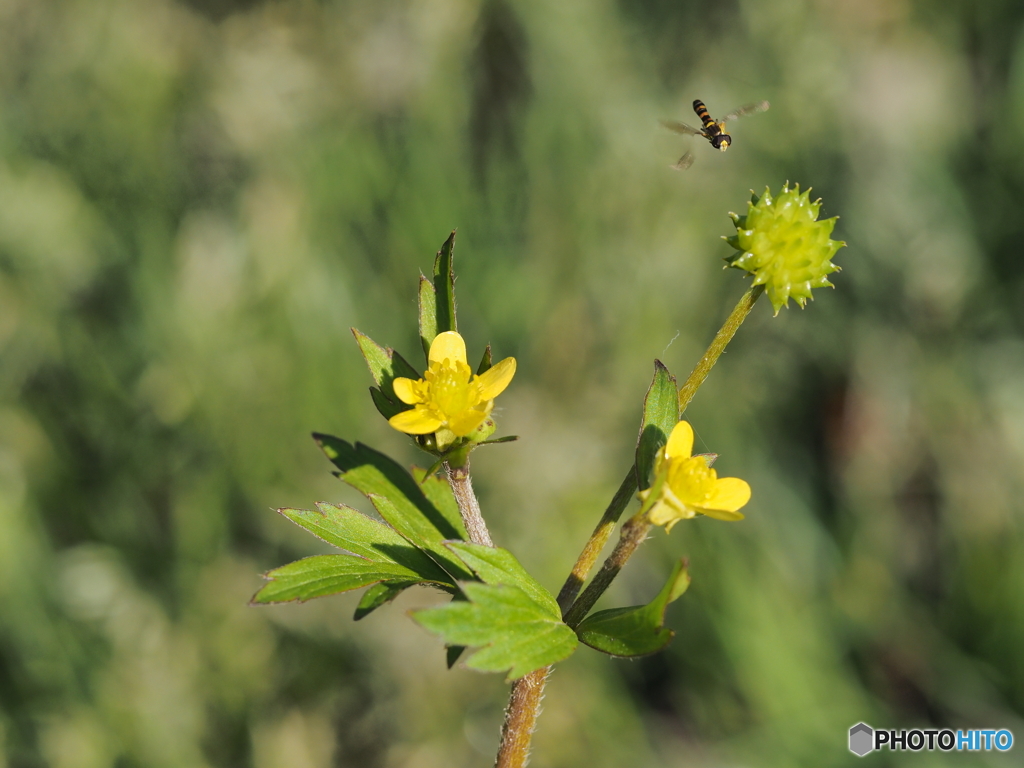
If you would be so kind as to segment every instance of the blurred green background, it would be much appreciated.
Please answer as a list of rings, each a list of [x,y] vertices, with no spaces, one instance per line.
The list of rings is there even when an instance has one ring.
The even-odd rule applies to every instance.
[[[759,305],[688,411],[702,449],[720,453],[719,472],[749,479],[755,494],[743,524],[703,519],[654,536],[601,605],[647,601],[679,555],[689,555],[695,586],[668,614],[677,635],[668,652],[636,662],[612,661],[584,647],[553,675],[535,743],[534,766],[859,766],[846,749],[846,729],[860,719],[878,726],[1008,727],[1024,738],[1024,6],[1017,0],[779,0],[768,2],[421,0],[351,3],[305,0],[0,0],[0,764],[2,768],[489,766],[507,690],[500,677],[444,668],[442,646],[403,614],[439,598],[419,589],[355,625],[353,594],[275,608],[248,608],[262,571],[326,548],[271,510],[329,500],[367,506],[333,477],[308,433],[315,429],[366,442],[408,462],[425,460],[369,406],[369,376],[347,329],[352,325],[416,360],[415,277],[456,226],[460,324],[475,359],[486,342],[520,362],[516,380],[498,402],[500,431],[522,439],[475,455],[476,484],[496,538],[556,591],[629,462],[654,357],[683,378],[746,285],[741,273],[721,270],[728,210],[742,211],[751,188],[810,185],[839,222],[841,272],[804,312]],[[695,120],[688,104],[699,96],[715,115],[766,98],[772,110],[736,123],[727,155],[696,143],[697,164],[684,175],[668,168],[689,144],[658,126],[658,118]],[[873,765],[1018,765],[1010,754],[872,755]]]

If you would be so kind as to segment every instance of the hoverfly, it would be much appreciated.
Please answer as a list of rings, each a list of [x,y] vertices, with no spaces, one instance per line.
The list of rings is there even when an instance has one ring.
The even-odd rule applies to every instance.
[[[716,121],[709,114],[703,102],[698,99],[693,102],[693,109],[702,122],[702,129],[697,129],[680,122],[663,120],[661,122],[666,128],[681,134],[688,135],[701,136],[709,141],[714,148],[724,151],[730,146],[732,139],[730,135],[725,132],[725,122],[750,114],[766,111],[770,106],[768,101],[762,101],[755,104],[747,105],[728,114]],[[672,168],[682,171],[690,167],[695,159],[692,151],[687,151]]]

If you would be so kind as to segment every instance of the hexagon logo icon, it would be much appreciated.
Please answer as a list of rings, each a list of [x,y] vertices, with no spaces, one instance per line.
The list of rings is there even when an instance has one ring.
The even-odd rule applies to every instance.
[[[862,757],[873,751],[873,728],[862,722],[857,724],[849,729],[849,750],[857,756]]]

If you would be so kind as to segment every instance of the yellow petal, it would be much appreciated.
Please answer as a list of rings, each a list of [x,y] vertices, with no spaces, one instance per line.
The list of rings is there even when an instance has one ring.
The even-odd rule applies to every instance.
[[[442,426],[443,422],[424,408],[415,408],[400,413],[389,419],[389,424],[396,429],[407,434],[429,434],[434,432]]]
[[[416,394],[414,381],[410,379],[402,377],[396,377],[393,382],[393,388],[396,396],[403,402],[407,404],[413,405],[422,401],[420,397]]]
[[[489,400],[474,408],[467,409],[457,414],[449,416],[448,428],[458,437],[464,437],[475,431],[489,415],[493,407],[493,400]]]
[[[706,516],[725,521],[736,521],[744,519],[744,515],[737,511],[716,510],[708,509],[702,509],[701,512]]]
[[[673,429],[666,446],[666,454],[668,458],[679,457],[687,458],[691,456],[694,438],[694,434],[691,426],[685,421],[680,421]]]
[[[509,357],[497,363],[487,371],[479,376],[477,380],[481,387],[481,397],[486,400],[495,399],[508,385],[516,372],[516,359]]]
[[[750,486],[740,478],[723,478],[717,480],[710,496],[701,506],[706,509],[720,511],[728,513],[734,513],[748,502],[751,496]],[[715,516],[710,511],[705,513],[711,516]],[[741,519],[732,517],[720,519]]]
[[[468,365],[465,343],[461,335],[453,331],[447,331],[436,336],[431,345],[428,357],[429,362],[443,362],[446,358],[453,363],[458,362]]]

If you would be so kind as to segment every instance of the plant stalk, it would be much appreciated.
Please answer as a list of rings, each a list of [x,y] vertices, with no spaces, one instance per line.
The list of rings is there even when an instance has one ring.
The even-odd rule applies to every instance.
[[[656,499],[659,489],[653,486],[639,512],[622,526],[618,543],[586,590],[579,594],[580,589],[630,499],[637,488],[635,467],[632,467],[616,493],[576,562],[558,597],[565,623],[574,629],[583,620],[646,537],[652,526],[645,515]],[[502,728],[502,738],[494,768],[524,768],[528,760],[532,735],[540,709],[545,684],[551,669],[550,665],[513,682],[509,703]],[[763,291],[765,286],[754,286],[743,295],[679,391],[679,411],[683,413]],[[453,470],[446,465],[454,489]],[[456,490],[456,497],[462,510],[463,503]],[[467,530],[474,535],[467,520]],[[465,481],[468,486],[468,464]],[[469,495],[475,500],[469,485]]]
[[[501,742],[495,764],[495,768],[524,768],[528,762],[531,740],[540,711],[540,706],[546,681],[551,670],[550,666],[537,670],[513,682],[510,698],[501,732]]]
[[[544,687],[551,670],[549,665],[513,682],[503,725],[501,742],[494,768],[524,768],[527,764],[532,736],[540,710]],[[575,629],[646,536],[652,525],[646,519],[646,509],[623,524],[620,540],[612,554],[605,562],[591,584],[575,602],[565,616],[565,623]],[[567,595],[567,588],[574,579],[571,575],[561,593]],[[622,487],[627,486],[628,476]]]
[[[453,466],[448,462],[443,463],[452,490],[459,507],[460,513],[471,542],[490,547],[494,546],[481,512],[480,506],[472,486],[469,463],[468,459],[460,465]]]
[[[615,526],[637,489],[636,466],[632,466],[627,474],[578,558],[557,599],[558,604],[564,616],[577,597],[582,586],[611,535]]]
[[[741,325],[764,290],[765,285],[758,285],[750,288],[741,298],[711,343],[703,356],[678,392],[680,413],[684,413],[690,402]]]
[[[579,625],[615,578],[628,560],[645,539],[652,526],[646,517],[645,509],[623,524],[620,535],[620,539],[612,553],[606,560],[592,581],[565,614],[564,620],[567,625],[574,629]]]

